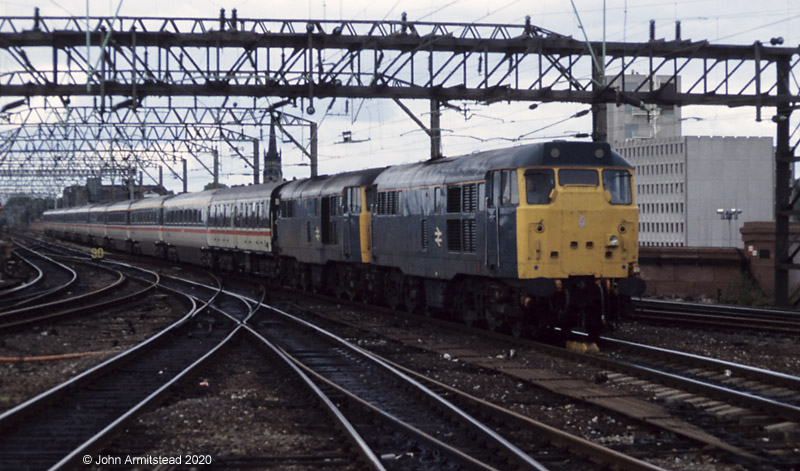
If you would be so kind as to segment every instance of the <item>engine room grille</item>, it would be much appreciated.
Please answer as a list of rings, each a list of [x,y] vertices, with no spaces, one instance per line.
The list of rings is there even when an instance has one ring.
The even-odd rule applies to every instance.
[[[395,215],[399,214],[399,198],[398,191],[387,191],[378,193],[377,212],[380,215]]]
[[[461,208],[461,197],[462,189],[460,185],[447,186],[447,206],[446,211],[449,213],[456,213],[460,212]]]
[[[463,237],[463,251],[467,253],[476,253],[476,221],[473,219],[462,221]]]
[[[462,234],[461,219],[447,219],[447,243],[448,251],[453,252],[462,252]]]
[[[447,186],[447,213],[474,213],[478,208],[478,193],[477,184],[473,183],[472,184],[456,185]]]
[[[447,222],[447,247],[449,252],[476,253],[477,244],[476,221],[473,219],[449,219]]]
[[[462,203],[462,212],[466,212],[468,213],[476,211],[478,206],[478,199],[477,184],[468,184],[463,186]]]

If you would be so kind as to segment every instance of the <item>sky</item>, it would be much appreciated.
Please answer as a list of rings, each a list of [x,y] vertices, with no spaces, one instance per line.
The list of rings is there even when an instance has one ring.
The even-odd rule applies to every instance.
[[[228,12],[235,8],[239,18],[387,20],[399,20],[404,11],[410,21],[523,24],[527,15],[534,25],[582,40],[600,41],[604,38],[603,16],[607,41],[648,41],[650,20],[656,20],[656,38],[674,39],[676,20],[681,22],[682,38],[719,44],[752,44],[756,41],[768,42],[773,37],[783,37],[785,46],[797,46],[800,42],[800,11],[797,7],[798,0],[764,0],[757,2],[738,0],[574,0],[575,11],[570,0],[295,0],[242,0],[229,2],[210,0],[122,0],[47,0],[0,0],[0,16],[32,16],[34,7],[38,7],[42,16],[85,16],[88,8],[90,16],[113,16],[118,8],[120,16],[179,17],[218,17],[221,7]],[[430,145],[425,133],[390,100],[340,100],[327,112],[328,100],[317,105],[318,113],[304,116],[319,123],[320,174],[424,160],[429,157]],[[448,157],[480,150],[516,145],[511,140],[525,133],[538,140],[565,139],[576,133],[591,133],[591,117],[569,118],[587,105],[551,103],[530,110],[527,103],[486,105],[474,103],[462,103],[467,112],[448,110],[442,114],[443,151]],[[767,111],[765,122],[756,123],[754,108],[701,107],[695,106],[682,109],[684,135],[720,135],[775,136],[775,126],[769,119],[773,110]],[[307,160],[292,143],[279,142],[284,158],[284,175],[289,178],[308,176]],[[250,173],[229,150],[222,148],[222,183],[237,184],[250,182]],[[199,164],[190,163],[190,191],[199,190],[211,178]],[[406,103],[423,122],[428,122],[429,103],[411,100]],[[290,130],[304,144],[308,145],[308,131],[303,127]],[[342,132],[350,131],[356,143],[342,144]],[[303,117],[303,108],[284,110]],[[179,190],[179,182],[167,181],[168,186]],[[270,100],[260,100],[257,106],[268,106]]]

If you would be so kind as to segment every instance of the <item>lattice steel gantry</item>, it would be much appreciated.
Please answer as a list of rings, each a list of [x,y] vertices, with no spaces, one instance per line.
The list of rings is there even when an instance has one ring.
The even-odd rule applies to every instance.
[[[0,62],[12,65],[0,75],[0,96],[17,97],[50,96],[66,100],[95,96],[99,112],[115,111],[111,98],[128,100],[135,109],[148,97],[214,96],[241,97],[279,97],[301,101],[308,114],[314,113],[314,100],[329,97],[424,99],[436,103],[452,101],[515,101],[588,103],[599,107],[603,103],[752,106],[759,121],[766,107],[775,109],[777,149],[775,159],[775,209],[778,261],[776,268],[776,304],[785,304],[788,296],[788,270],[799,268],[789,255],[788,223],[794,201],[790,201],[792,167],[796,160],[791,116],[798,103],[798,48],[766,46],[759,42],[749,45],[714,45],[706,41],[656,40],[638,43],[605,43],[606,58],[593,59],[592,52],[601,50],[600,43],[579,41],[532,25],[529,21],[521,25],[438,23],[399,21],[342,21],[245,19],[221,14],[219,18],[58,18],[52,17],[0,18]],[[621,92],[624,75],[635,67],[647,77],[636,89]],[[674,77],[655,87],[655,75]],[[601,140],[605,130],[598,124],[593,136]],[[599,70],[608,71],[605,83],[599,81]],[[683,90],[674,87],[680,74]]]

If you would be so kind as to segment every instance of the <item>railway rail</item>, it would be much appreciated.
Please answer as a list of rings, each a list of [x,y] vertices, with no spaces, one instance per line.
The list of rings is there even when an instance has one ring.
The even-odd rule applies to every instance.
[[[708,327],[779,333],[794,335],[800,334],[800,312],[795,311],[733,306],[690,303],[655,300],[635,300],[634,305],[634,313],[628,316],[631,319],[662,324]]]

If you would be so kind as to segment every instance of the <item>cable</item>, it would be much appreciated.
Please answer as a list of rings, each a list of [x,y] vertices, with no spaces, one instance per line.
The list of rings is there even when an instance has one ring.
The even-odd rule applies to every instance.
[[[58,360],[79,358],[93,355],[110,354],[119,353],[119,350],[107,350],[103,351],[96,351],[72,353],[52,355],[25,357],[0,357],[0,363],[34,362],[45,361],[53,361]]]

